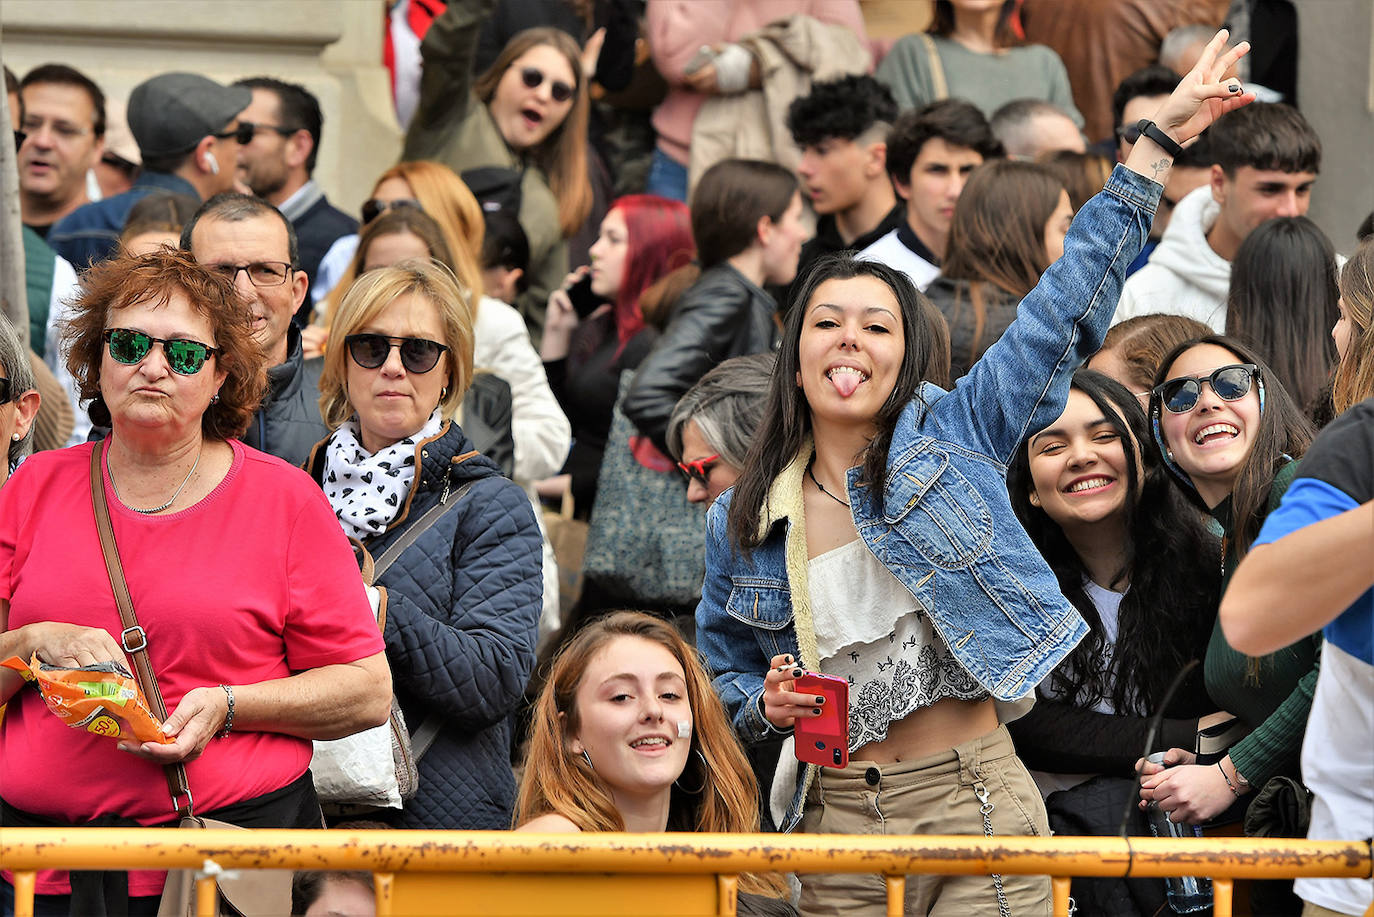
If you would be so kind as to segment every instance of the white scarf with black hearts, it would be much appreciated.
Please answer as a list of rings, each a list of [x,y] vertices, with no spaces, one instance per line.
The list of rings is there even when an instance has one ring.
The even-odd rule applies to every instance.
[[[361,445],[357,420],[349,419],[331,436],[326,446],[323,480],[323,489],[346,534],[360,540],[366,540],[384,531],[398,516],[415,477],[416,443],[438,434],[443,422],[438,409],[416,434],[371,454]]]

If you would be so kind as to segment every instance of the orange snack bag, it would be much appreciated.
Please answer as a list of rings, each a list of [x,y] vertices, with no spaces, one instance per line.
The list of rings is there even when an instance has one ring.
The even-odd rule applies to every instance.
[[[161,725],[152,713],[132,674],[119,662],[109,662],[78,668],[67,668],[41,662],[35,654],[27,664],[19,656],[6,659],[0,665],[18,672],[25,680],[35,684],[49,709],[70,727],[83,729],[94,734],[133,741],[171,744],[175,741],[163,734]]]

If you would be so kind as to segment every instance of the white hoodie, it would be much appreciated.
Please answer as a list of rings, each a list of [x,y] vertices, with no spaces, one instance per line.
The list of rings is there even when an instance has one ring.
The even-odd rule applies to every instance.
[[[1217,333],[1224,333],[1231,264],[1216,253],[1207,241],[1206,235],[1216,220],[1220,207],[1213,199],[1210,186],[1203,185],[1185,196],[1177,205],[1162,239],[1145,266],[1126,280],[1112,324],[1140,315],[1159,313],[1183,315],[1207,324]]]

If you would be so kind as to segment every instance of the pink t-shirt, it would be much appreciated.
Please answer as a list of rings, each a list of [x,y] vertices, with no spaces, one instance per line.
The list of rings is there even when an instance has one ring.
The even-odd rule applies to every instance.
[[[233,460],[227,476],[209,495],[185,511],[155,516],[138,515],[117,500],[105,475],[113,528],[137,618],[147,634],[149,656],[170,714],[193,687],[258,683],[326,665],[353,662],[384,650],[350,547],[322,492],[303,471],[232,440]],[[122,627],[103,561],[91,504],[89,470],[91,444],[31,456],[0,490],[0,598],[10,601],[8,627],[53,620],[103,628],[118,638]],[[148,824],[168,821],[174,815],[162,767],[118,750],[115,741],[67,727],[49,712],[35,690],[26,687],[10,702],[0,730],[0,797],[18,809],[78,824],[104,814],[116,814]],[[204,813],[282,788],[306,772],[312,756],[311,741],[278,733],[239,731],[212,741],[187,769],[197,812]],[[131,895],[160,892],[162,873],[132,873]],[[38,894],[64,894],[69,890],[63,872],[39,874]]]

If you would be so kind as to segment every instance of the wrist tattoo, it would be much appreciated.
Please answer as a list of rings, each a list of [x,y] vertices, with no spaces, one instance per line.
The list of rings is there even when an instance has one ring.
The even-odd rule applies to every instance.
[[[1167,172],[1172,164],[1172,160],[1167,158],[1157,160],[1150,164],[1153,171],[1152,178],[1157,178],[1163,172]]]

